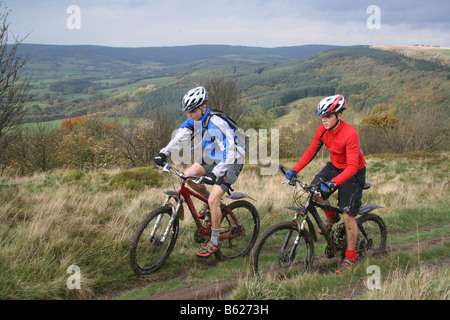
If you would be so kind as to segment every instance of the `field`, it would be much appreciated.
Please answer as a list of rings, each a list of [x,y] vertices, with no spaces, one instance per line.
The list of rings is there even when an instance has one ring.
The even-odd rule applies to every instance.
[[[136,185],[132,188],[119,187],[111,182],[122,171],[118,169],[106,171],[57,170],[24,177],[0,176],[0,263],[2,270],[0,277],[0,299],[237,299],[241,300],[286,299],[422,299],[449,300],[450,216],[448,191],[450,187],[449,153],[412,153],[401,155],[382,154],[367,157],[368,179],[373,187],[364,193],[363,203],[380,204],[386,208],[378,211],[388,226],[388,252],[383,258],[360,262],[355,270],[343,275],[335,275],[336,261],[324,258],[324,240],[317,244],[315,266],[310,274],[281,280],[263,281],[257,277],[249,277],[248,257],[228,262],[219,262],[214,258],[203,260],[196,258],[197,244],[192,240],[195,229],[190,216],[181,222],[180,234],[172,254],[160,270],[150,276],[138,277],[129,269],[128,252],[131,239],[138,224],[152,208],[160,205],[164,198],[162,191],[177,188],[176,177],[158,173],[158,187]],[[283,208],[291,204],[293,191],[292,187],[281,184],[282,174],[261,177],[257,166],[246,166],[235,186],[236,191],[244,192],[258,200],[254,203],[261,216],[261,232],[276,222],[291,219],[293,214]],[[368,275],[366,270],[369,265],[377,265],[381,268],[382,286],[380,290],[368,290],[365,285]],[[79,266],[81,274],[81,289],[68,290],[67,282],[71,274],[66,271],[72,265]],[[302,172],[303,181],[309,181],[327,160],[318,158]],[[295,162],[286,160],[282,163],[288,167]]]
[[[376,46],[371,46],[374,48],[396,52],[412,58],[421,59],[432,61],[448,66],[450,65],[450,48],[444,47],[416,46],[387,45],[378,45]]]

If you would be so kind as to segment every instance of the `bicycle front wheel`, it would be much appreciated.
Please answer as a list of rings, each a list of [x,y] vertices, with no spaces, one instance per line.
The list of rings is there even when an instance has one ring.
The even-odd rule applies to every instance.
[[[179,223],[178,218],[172,219],[172,207],[164,206],[150,212],[144,220],[139,226],[135,234],[131,243],[129,257],[132,270],[139,275],[146,275],[158,270],[166,260],[172,251],[176,241],[179,229]]]
[[[252,248],[258,236],[260,223],[259,222],[259,215],[257,209],[249,202],[244,200],[232,202],[222,210],[221,235],[220,233],[221,249],[215,253],[216,257],[220,260],[231,260],[246,255]]]
[[[278,277],[283,277],[295,272],[302,274],[308,271],[312,266],[314,254],[314,245],[309,233],[306,229],[299,232],[297,223],[294,221],[287,221],[273,225],[265,231],[257,241],[251,255],[251,269],[252,273],[269,274]]]

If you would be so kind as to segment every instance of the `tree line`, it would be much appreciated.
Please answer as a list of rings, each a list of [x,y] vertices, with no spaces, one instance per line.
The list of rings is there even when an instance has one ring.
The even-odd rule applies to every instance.
[[[25,127],[17,133],[5,149],[0,158],[1,172],[6,173],[23,175],[60,168],[72,168],[84,170],[91,169],[98,170],[117,167],[135,167],[152,165],[153,158],[164,145],[169,141],[174,128],[170,116],[159,110],[155,117],[155,121],[145,121],[138,119],[131,119],[128,123],[122,124],[118,122],[107,121],[98,117],[84,116],[65,119],[58,128],[50,128],[44,124],[40,123]]]

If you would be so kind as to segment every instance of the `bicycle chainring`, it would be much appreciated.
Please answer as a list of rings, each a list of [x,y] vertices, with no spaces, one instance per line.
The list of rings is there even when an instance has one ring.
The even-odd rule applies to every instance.
[[[334,257],[335,255],[335,254],[332,249],[331,249],[329,245],[327,245],[325,249],[325,254],[328,259],[330,259]]]
[[[195,242],[200,243],[205,243],[209,241],[211,234],[211,229],[209,229],[207,235],[205,235],[201,229],[197,229],[194,235],[194,238]]]
[[[357,253],[361,256],[365,255],[366,253],[367,252],[372,250],[374,246],[373,243],[373,239],[368,239],[367,242],[365,238],[361,239],[358,237],[356,246],[357,250]]]

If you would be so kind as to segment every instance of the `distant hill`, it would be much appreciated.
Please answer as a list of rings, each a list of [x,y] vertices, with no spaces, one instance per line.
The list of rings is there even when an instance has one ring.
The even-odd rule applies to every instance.
[[[65,45],[22,44],[18,52],[21,55],[28,55],[37,60],[46,61],[56,61],[62,58],[71,58],[84,59],[94,61],[104,61],[104,59],[110,59],[122,61],[129,63],[143,64],[150,61],[170,65],[189,63],[226,57],[241,56],[264,62],[276,60],[283,61],[299,58],[315,54],[322,51],[337,47],[329,45],[309,45],[286,47],[269,48],[225,45],[198,45],[166,47],[144,47],[140,48],[112,47],[85,45],[75,45],[73,46]]]
[[[214,70],[219,71],[224,76],[229,76],[237,79],[239,88],[247,97],[246,108],[248,113],[258,109],[264,112],[274,108],[281,108],[301,98],[326,96],[340,93],[347,97],[353,110],[365,114],[369,113],[374,108],[379,109],[379,113],[387,113],[405,115],[429,108],[434,107],[448,115],[450,110],[448,96],[450,89],[450,68],[439,63],[427,60],[407,57],[399,53],[362,46],[336,48],[303,58],[281,63],[247,64],[233,67],[227,66],[203,68],[187,75],[175,84],[152,91],[144,98],[138,112],[144,116],[151,116],[157,108],[178,109],[180,96],[191,86],[198,83]]]
[[[41,77],[43,69],[52,74],[53,79],[61,79],[61,76],[67,76],[67,71],[71,71],[70,76],[100,78],[102,72],[106,74],[108,78],[121,78],[161,76],[173,75],[181,71],[205,64],[211,65],[224,64],[239,64],[253,62],[281,62],[308,56],[337,47],[329,45],[310,45],[287,47],[269,48],[223,45],[201,45],[166,47],[125,48],[85,45],[78,45],[72,46],[64,45],[21,44],[18,51],[18,55],[30,57],[30,62],[26,68],[31,74]]]
[[[32,56],[27,68],[32,77],[30,107],[27,122],[47,121],[88,114],[107,116],[127,117],[131,114],[151,118],[155,115],[157,109],[169,109],[178,117],[182,117],[179,107],[180,98],[189,89],[202,83],[214,73],[235,79],[244,100],[243,106],[247,116],[270,112],[278,117],[289,114],[295,104],[300,111],[302,104],[301,99],[331,95],[339,93],[345,95],[353,112],[357,112],[359,119],[371,114],[378,115],[384,114],[407,117],[418,112],[439,112],[440,126],[448,127],[449,112],[450,68],[434,60],[426,60],[416,56],[410,57],[400,53],[363,46],[338,47],[313,45],[296,47],[264,48],[206,45],[179,47],[147,48],[117,48],[90,46],[52,46],[23,44],[19,54]]]

